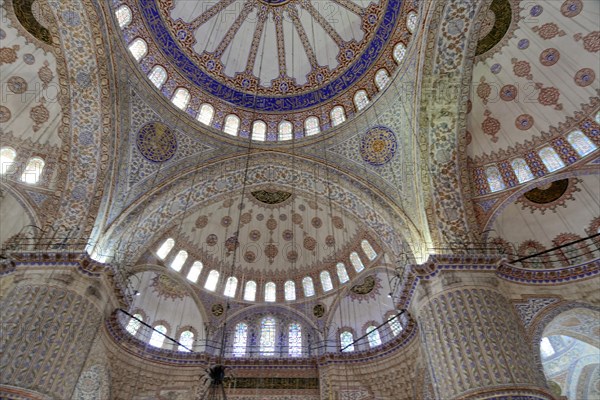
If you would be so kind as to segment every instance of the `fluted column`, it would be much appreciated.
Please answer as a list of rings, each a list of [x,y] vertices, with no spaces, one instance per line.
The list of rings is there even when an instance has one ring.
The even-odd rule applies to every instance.
[[[0,364],[2,368],[0,375],[0,396],[18,393],[21,398],[50,398],[64,400],[71,398],[77,381],[99,328],[109,301],[106,293],[98,279],[89,278],[74,268],[64,269],[49,267],[20,273],[18,269],[9,293],[5,294],[0,301],[2,332],[0,339]],[[45,395],[39,397],[35,392]]]
[[[496,278],[490,273],[478,275],[476,271],[461,272],[442,272],[428,281],[421,281],[412,310],[418,321],[424,351],[436,397],[440,399],[494,399],[498,398],[525,399],[553,399],[546,385],[544,376],[535,361],[534,351],[525,333],[514,308],[500,290]]]

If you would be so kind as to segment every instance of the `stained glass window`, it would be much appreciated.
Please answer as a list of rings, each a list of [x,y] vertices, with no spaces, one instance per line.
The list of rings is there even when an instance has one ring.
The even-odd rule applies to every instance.
[[[341,263],[337,263],[336,268],[337,273],[340,283],[344,284],[345,283],[349,280],[349,277],[346,268],[344,264],[340,262]]]
[[[362,271],[363,269],[364,271],[364,265],[358,254],[356,252],[352,252],[349,257],[350,257],[350,261],[354,268],[357,273]]]
[[[180,271],[186,260],[188,256],[188,254],[185,250],[181,250],[173,260],[170,265],[171,268],[176,271]]]
[[[183,88],[178,88],[175,92],[171,100],[172,103],[178,108],[182,110],[185,110],[190,100],[191,96],[188,90]]]
[[[366,239],[361,241],[361,245],[362,249],[367,256],[370,261],[374,260],[377,256],[377,254],[369,242]]]
[[[22,181],[28,184],[34,184],[38,183],[42,175],[45,164],[44,160],[38,157],[34,157],[29,159],[25,169],[22,173],[21,177],[21,181]]]
[[[248,330],[248,324],[241,322],[236,325],[235,329],[233,345],[233,357],[242,357],[246,355],[247,340]]]
[[[282,121],[279,125],[279,140],[288,140],[292,139],[293,126],[291,122],[287,121]]]
[[[365,90],[359,90],[355,93],[354,98],[354,102],[357,109],[359,111],[365,108],[369,103],[369,101],[367,93]]]
[[[377,87],[381,90],[388,84],[390,78],[388,73],[386,69],[382,69],[378,70],[375,76],[375,83]]]
[[[549,172],[552,172],[564,167],[564,163],[557,154],[553,148],[549,147],[545,147],[539,151],[539,155],[543,162]]]
[[[405,56],[406,52],[406,47],[403,43],[399,42],[395,47],[393,52],[393,56],[396,62],[399,63],[402,61]]]
[[[275,302],[276,300],[276,284],[273,282],[267,282],[265,285],[265,301],[268,302]]]
[[[131,335],[135,336],[141,325],[141,320],[142,322],[143,318],[141,314],[134,314],[133,317],[135,318],[131,318],[128,323],[126,327],[126,329]]]
[[[172,249],[174,247],[175,243],[174,239],[170,238],[167,238],[159,248],[156,254],[158,258],[163,259],[167,256]]]
[[[208,103],[204,103],[200,108],[200,110],[197,117],[197,120],[202,123],[209,126],[211,125],[214,114],[214,107]]]
[[[244,300],[247,301],[255,301],[256,297],[256,293],[257,287],[256,282],[252,281],[247,281],[245,287],[244,296]]]
[[[345,115],[345,111],[343,107],[341,106],[337,106],[332,109],[330,114],[331,122],[332,126],[336,126],[344,122],[346,118]]]
[[[223,130],[226,133],[233,136],[237,136],[240,124],[240,118],[235,115],[229,115],[225,118],[225,122]]]
[[[297,323],[293,323],[289,325],[288,336],[288,353],[290,357],[302,357],[302,336],[301,325]]]
[[[546,358],[552,356],[555,352],[555,351],[550,341],[547,337],[543,337],[540,343],[540,348],[542,356]]]
[[[162,325],[154,326],[154,330],[151,336],[149,343],[152,346],[160,348],[163,344],[165,339],[165,335],[167,331],[166,327]]]
[[[303,288],[305,297],[310,297],[316,294],[315,293],[315,292],[312,278],[308,277],[304,277],[302,281]]]
[[[375,326],[369,326],[366,330],[368,342],[370,347],[372,348],[378,346],[382,344],[379,333]]]
[[[180,344],[178,347],[178,351],[189,352],[191,351],[193,346],[194,340],[194,333],[188,330],[187,330],[183,332],[182,332],[179,338],[179,342]]]
[[[192,265],[188,273],[186,278],[190,281],[195,283],[197,282],[203,267],[203,263],[199,261],[195,261]]]
[[[264,317],[261,322],[260,349],[260,354],[264,356],[270,356],[274,354],[275,348],[276,328],[276,324],[275,320],[271,317]]]
[[[322,287],[325,293],[333,289],[333,287],[331,277],[328,271],[322,271],[320,274],[320,278],[322,286]]]
[[[237,278],[233,277],[229,277],[226,282],[224,291],[224,295],[227,297],[235,297],[237,286],[238,281]]]
[[[140,61],[147,53],[148,49],[147,44],[144,40],[140,38],[136,38],[129,46],[129,50],[135,59],[136,61]]]
[[[395,336],[402,332],[403,329],[396,315],[393,315],[388,318],[388,323],[393,334]]]
[[[254,121],[252,129],[252,139],[254,140],[263,141],[267,138],[266,137],[267,126],[265,122],[258,120],[260,121]]]
[[[204,288],[210,291],[215,291],[218,283],[219,277],[220,276],[219,272],[215,270],[211,270],[208,275],[207,279],[205,283]]]
[[[9,147],[4,147],[0,149],[0,174],[4,174],[11,171],[12,167],[14,164],[17,154],[15,150]]]
[[[319,119],[316,117],[310,117],[305,120],[304,127],[306,136],[311,136],[319,133],[320,131],[320,126]]]
[[[167,72],[162,66],[158,65],[155,65],[151,71],[148,76],[149,80],[153,83],[156,88],[160,89],[166,81],[168,76]]]
[[[598,124],[600,124],[600,112],[598,112],[595,117],[595,122]]]
[[[296,299],[296,294],[295,285],[294,281],[289,280],[285,282],[284,286],[284,290],[285,300],[288,301],[292,301]]]
[[[520,158],[512,160],[511,165],[520,184],[528,181],[534,179],[534,177],[528,165],[524,159]]]
[[[570,133],[567,137],[568,141],[578,154],[583,157],[597,149],[597,146],[585,135],[580,131],[575,131]]]
[[[345,331],[340,333],[340,349],[344,352],[350,352],[354,351],[354,343],[353,345],[354,340],[353,335],[350,331]]]
[[[418,22],[418,15],[413,11],[411,11],[407,16],[407,28],[411,34],[415,32]]]
[[[505,185],[502,178],[501,174],[496,166],[489,166],[485,171],[488,183],[491,191],[494,192],[499,191],[505,189]]]
[[[122,29],[128,25],[129,25],[132,19],[132,14],[131,10],[128,6],[124,5],[120,5],[115,12],[116,17],[120,28]]]

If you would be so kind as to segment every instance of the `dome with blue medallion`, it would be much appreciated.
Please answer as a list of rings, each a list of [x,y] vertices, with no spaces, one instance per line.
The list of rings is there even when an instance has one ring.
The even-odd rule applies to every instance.
[[[200,123],[220,130],[227,135],[268,142],[283,141],[315,135],[343,123],[359,112],[383,90],[396,69],[402,64],[410,40],[418,25],[417,4],[398,0],[219,0],[215,2],[193,2],[181,0],[114,0],[114,8],[117,22],[130,52],[153,85],[177,107]]]

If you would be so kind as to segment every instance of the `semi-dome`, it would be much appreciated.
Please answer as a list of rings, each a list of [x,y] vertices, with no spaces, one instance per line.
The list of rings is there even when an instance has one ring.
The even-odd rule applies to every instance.
[[[221,130],[230,135],[251,138],[258,141],[282,141],[313,135],[341,123],[363,109],[386,85],[391,76],[400,64],[417,24],[416,5],[398,0],[312,1],[290,0],[273,1],[261,0],[205,2],[143,0],[139,2],[118,0],[114,4],[115,15],[127,46],[140,67],[157,89],[177,107],[202,123]]]

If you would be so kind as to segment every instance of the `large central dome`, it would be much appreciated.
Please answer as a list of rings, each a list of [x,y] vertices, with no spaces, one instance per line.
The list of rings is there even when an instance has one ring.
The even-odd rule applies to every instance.
[[[231,135],[269,141],[297,138],[314,134],[341,123],[362,109],[383,88],[401,60],[416,24],[416,12],[400,0],[237,0],[221,0],[214,2],[175,0],[141,0],[125,2],[115,11],[129,48],[155,86],[178,107],[205,124],[222,130]],[[122,6],[128,7],[131,18],[123,18]]]
[[[192,2],[181,0],[174,0],[171,5],[161,10],[172,37],[177,37],[186,57],[215,80],[223,83],[225,87],[238,91],[269,96],[288,96],[289,104],[278,104],[274,101],[264,100],[256,106],[269,111],[279,108],[285,111],[316,104],[335,94],[332,87],[322,90],[330,82],[343,75],[343,79],[338,82],[342,87],[352,83],[363,75],[382,49],[382,44],[390,35],[389,25],[395,23],[399,10],[398,3],[381,0],[377,3],[344,1],[340,3],[332,1],[311,2],[297,0],[264,2],[253,0],[238,1],[224,0],[216,3]],[[377,30],[377,26],[385,10],[391,15]],[[312,94],[299,98],[289,95],[312,92]],[[233,98],[234,102],[247,106],[241,99]],[[368,48],[362,59],[357,58]],[[378,42],[371,42],[375,35]],[[215,90],[206,88],[214,94]],[[347,71],[352,64],[353,70]]]

